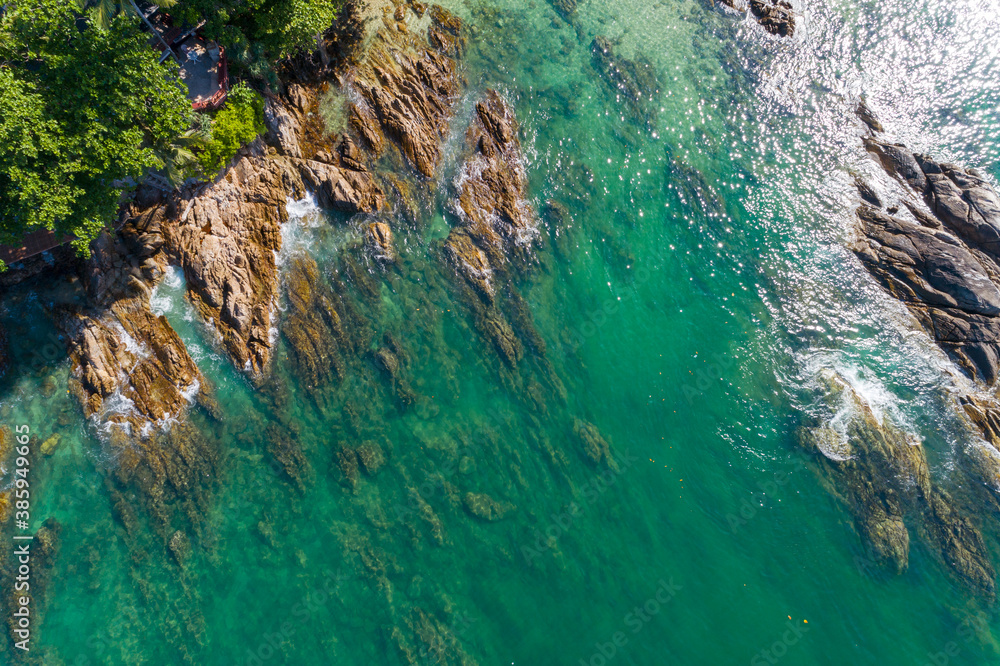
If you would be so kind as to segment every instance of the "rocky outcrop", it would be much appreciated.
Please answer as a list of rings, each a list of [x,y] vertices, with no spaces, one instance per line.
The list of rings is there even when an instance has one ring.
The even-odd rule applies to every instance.
[[[298,158],[303,157],[298,138],[300,129],[297,121],[287,109],[275,98],[270,97],[265,101],[264,110],[264,121],[269,133],[273,136],[282,154],[289,157]]]
[[[324,162],[251,154],[240,159],[221,180],[193,196],[179,202],[174,210],[184,211],[168,225],[166,249],[171,259],[183,268],[191,300],[203,318],[215,326],[227,351],[237,365],[258,378],[264,371],[271,353],[270,327],[277,290],[275,254],[281,247],[280,225],[287,220],[286,201],[291,196],[297,198],[312,190],[323,207],[351,212],[375,212],[382,206],[383,193],[370,174],[341,168]]]
[[[393,241],[393,235],[390,227],[386,224],[382,222],[373,222],[365,226],[365,242],[373,258],[380,262],[387,263],[393,263],[396,259],[396,253]]]
[[[382,152],[384,135],[396,143],[408,161],[425,177],[432,177],[440,160],[440,144],[446,136],[461,83],[453,55],[461,26],[461,20],[439,7],[431,6],[431,23],[425,39],[409,31],[406,21],[418,18],[415,9],[399,6],[403,18],[387,20],[385,26],[378,29],[361,64],[354,70],[349,79],[349,85],[359,93],[360,101],[351,104],[350,120],[367,145],[376,152]]]
[[[955,237],[946,231],[930,229],[911,223],[870,207],[861,207],[857,212],[863,239],[853,248],[871,272],[877,275],[896,297],[916,307],[923,305],[960,310],[969,313],[991,316],[1000,315],[1000,292],[976,257]]]
[[[877,416],[870,405],[861,398],[844,378],[829,369],[819,375],[829,413],[827,422],[802,430],[800,438],[802,445],[820,461],[821,471],[832,491],[844,499],[854,517],[855,525],[873,560],[899,573],[907,569],[910,536],[905,522],[910,513],[920,515],[918,527],[953,572],[970,588],[991,598],[995,593],[995,574],[978,527],[958,509],[949,495],[932,481],[924,450],[919,441],[897,426],[887,414]]]
[[[795,17],[791,3],[786,0],[750,0],[749,5],[751,13],[761,26],[770,33],[783,37],[788,37],[794,35],[795,25]]]
[[[461,277],[475,295],[471,304],[475,311],[477,325],[487,339],[492,342],[500,357],[512,368],[523,356],[523,346],[497,300],[497,281],[511,279],[510,267],[520,268],[527,264],[538,227],[535,211],[526,199],[527,178],[518,134],[519,129],[511,107],[495,91],[487,91],[484,99],[476,107],[476,113],[466,134],[467,156],[454,183],[456,195],[451,207],[457,219],[445,243],[445,253]],[[516,303],[519,297],[511,290],[508,299]]]
[[[857,210],[859,237],[852,247],[865,266],[889,292],[905,303],[910,311],[959,368],[980,385],[994,391],[1000,370],[1000,204],[996,192],[979,173],[914,154],[902,145],[866,137],[865,146],[904,190],[902,202],[912,218],[912,222],[865,205]],[[1000,401],[984,392],[980,395],[959,395],[958,402],[961,412],[981,436],[983,444],[977,441],[966,442],[959,451],[969,472],[995,495],[1000,495],[1000,429]],[[869,110],[860,106],[856,112],[874,133],[881,125]],[[949,538],[962,525],[940,531],[941,538]],[[944,519],[953,514],[944,509],[935,509]],[[967,576],[975,578],[977,567],[971,564]],[[952,559],[969,559],[957,554]]]
[[[783,37],[793,36],[796,25],[795,14],[791,4],[786,0],[738,0],[719,0],[722,4],[738,11],[745,12],[749,9],[751,16],[766,30],[772,34]],[[714,0],[710,1],[714,7]]]
[[[472,152],[456,178],[457,197],[454,208],[460,223],[451,232],[445,245],[458,270],[487,304],[492,304],[495,296],[494,272],[502,268],[516,252],[530,242],[538,232],[536,214],[525,198],[527,181],[518,133],[519,129],[511,107],[494,91],[488,91],[484,100],[477,104],[475,117],[466,135],[466,142]]]
[[[487,91],[485,99],[476,105],[476,115],[466,135],[467,145],[473,148],[472,154],[465,162],[455,181],[458,195],[455,209],[463,229],[481,250],[485,252],[491,265],[495,267],[503,264],[515,249],[531,241],[537,232],[537,222],[534,210],[525,198],[527,181],[523,156],[518,135],[519,129],[511,107],[493,90]]]
[[[450,232],[446,245],[447,251],[458,270],[486,303],[492,306],[496,293],[493,281],[493,269],[485,252],[479,248],[470,235],[464,229],[455,228]]]
[[[950,164],[939,164],[925,156],[913,154],[903,145],[865,138],[865,148],[875,156],[889,174],[924,198],[925,208],[915,201],[903,201],[915,221],[910,222],[866,205],[858,209],[860,238],[851,248],[888,291],[905,302],[938,343],[967,374],[991,386],[1000,375],[1000,266],[1000,200],[986,181],[976,173]]]
[[[113,424],[132,434],[151,434],[154,425],[178,416],[193,401],[204,381],[183,343],[164,317],[157,317],[150,310],[148,300],[139,297],[119,298],[104,312],[64,312],[60,322],[68,338],[74,370],[74,382],[86,416],[96,416],[102,425]]]

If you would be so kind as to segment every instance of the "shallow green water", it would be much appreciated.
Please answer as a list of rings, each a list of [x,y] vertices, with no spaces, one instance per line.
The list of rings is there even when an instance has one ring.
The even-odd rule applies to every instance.
[[[347,357],[343,382],[311,393],[296,376],[282,341],[274,362],[279,395],[255,393],[222,355],[183,299],[181,277],[172,274],[156,291],[155,308],[167,314],[216,390],[225,415],[220,424],[191,413],[220,452],[212,503],[183,570],[173,563],[155,530],[129,536],[115,517],[103,478],[114,465],[64,389],[69,368],[37,299],[14,293],[3,314],[18,362],[3,380],[2,418],[65,436],[55,455],[37,460],[33,515],[60,520],[63,539],[35,649],[51,664],[406,664],[399,636],[417,663],[543,664],[896,663],[957,663],[993,663],[1000,657],[993,611],[970,597],[916,537],[907,574],[893,578],[870,568],[847,510],[828,493],[794,446],[795,428],[816,409],[819,369],[836,367],[870,402],[925,439],[934,475],[962,483],[951,452],[966,434],[949,403],[956,380],[929,339],[908,329],[903,309],[878,289],[844,247],[856,199],[849,170],[880,177],[862,149],[853,106],[863,92],[892,135],[913,148],[1000,175],[1000,4],[838,0],[810,3],[795,39],[780,43],[737,15],[694,2],[583,2],[571,27],[543,1],[504,0],[500,5],[449,5],[475,27],[464,66],[469,83],[437,187],[416,225],[393,220],[402,259],[399,269],[344,281],[345,261],[362,262],[356,220],[328,218],[305,201],[287,232],[282,266],[308,251],[328,278],[345,282],[373,349],[388,331],[404,348],[404,374],[418,398],[405,411],[365,353]],[[476,328],[440,254],[460,139],[479,93],[495,87],[513,102],[522,125],[533,202],[562,202],[572,213],[571,229],[542,227],[539,266],[518,285],[546,352],[531,351],[512,373]],[[589,42],[598,33],[617,41],[620,54],[652,62],[664,88],[640,118],[601,78],[591,62]],[[294,429],[313,471],[301,490],[273,468],[263,429],[272,421]],[[379,441],[388,455],[384,469],[349,488],[334,463],[338,445]],[[617,474],[588,466],[573,431],[576,418],[595,424],[618,457]],[[466,492],[485,493],[514,507],[498,522],[480,522],[461,506]],[[412,626],[421,615],[433,619],[442,641],[421,644]],[[1000,553],[996,513],[979,511],[994,561]]]

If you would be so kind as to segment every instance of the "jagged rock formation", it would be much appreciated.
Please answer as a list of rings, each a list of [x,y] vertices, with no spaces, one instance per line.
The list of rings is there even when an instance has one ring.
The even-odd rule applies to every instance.
[[[286,201],[289,196],[302,197],[308,191],[315,192],[320,205],[337,210],[374,212],[382,206],[382,191],[369,174],[317,161],[249,154],[242,158],[221,180],[194,196],[177,204],[184,212],[168,225],[166,249],[171,259],[183,267],[191,300],[202,316],[216,327],[228,352],[238,366],[259,377],[267,365],[271,350],[270,328],[277,288],[275,254],[281,247],[280,225],[287,220]]]
[[[410,31],[405,20],[419,18],[415,9],[401,5],[397,10],[401,18],[387,15],[384,19],[385,25],[378,29],[362,63],[349,77],[349,85],[359,92],[361,100],[350,105],[350,120],[368,147],[377,154],[383,152],[385,135],[396,143],[409,162],[425,177],[432,177],[440,160],[440,144],[446,135],[461,82],[453,55],[460,40],[461,20],[439,7],[433,5],[429,12],[431,20],[426,39]]]
[[[749,11],[756,21],[769,33],[783,37],[788,37],[793,35],[796,27],[795,16],[791,3],[786,0],[750,0],[746,2],[742,0],[720,0],[724,5],[741,12]]]
[[[460,225],[453,227],[445,244],[446,253],[459,273],[478,296],[479,304],[472,304],[477,315],[477,324],[509,366],[515,365],[523,355],[522,344],[496,302],[498,276],[509,280],[508,267],[512,261],[524,265],[537,231],[537,216],[525,197],[527,182],[516,120],[510,107],[495,91],[487,91],[485,99],[477,104],[475,116],[466,135],[466,145],[470,153],[455,181],[457,197],[453,207]],[[509,298],[517,300],[512,292]]]
[[[368,224],[365,228],[365,236],[366,244],[373,257],[380,262],[389,263],[395,262],[396,258],[396,252],[393,243],[393,234],[389,225],[382,222],[376,222]]]
[[[148,435],[153,424],[178,416],[198,392],[204,380],[180,339],[164,318],[155,316],[150,310],[148,300],[138,297],[117,299],[105,313],[66,312],[62,323],[70,341],[70,355],[77,373],[73,381],[81,398],[86,416],[99,415],[103,423],[119,425],[127,432]],[[110,413],[104,414],[109,402],[116,396],[119,400]],[[127,409],[122,409],[121,401],[126,401]]]
[[[298,138],[300,130],[299,124],[289,111],[284,108],[280,101],[272,96],[265,100],[264,111],[265,124],[269,132],[275,139],[282,154],[289,157],[298,158],[303,157]]]
[[[892,294],[903,300],[940,345],[966,373],[988,385],[995,383],[1000,368],[1000,200],[985,180],[975,173],[949,164],[939,164],[924,156],[916,156],[901,145],[866,138],[865,145],[889,173],[924,197],[929,210],[923,210],[917,202],[905,202],[917,222],[910,222],[868,206],[858,208],[860,237],[853,248],[866,266]]]
[[[450,239],[447,246],[458,261],[459,270],[485,295],[493,291],[483,271],[483,257],[467,246],[463,234],[484,254],[488,265],[493,268],[501,267],[516,250],[530,242],[537,232],[535,214],[525,197],[527,181],[518,133],[519,129],[511,107],[493,90],[486,92],[486,98],[476,105],[476,115],[466,135],[467,145],[475,150],[466,161],[456,181],[458,192],[456,211],[462,226],[454,243]]]
[[[907,569],[910,537],[905,520],[911,512],[920,515],[920,528],[945,562],[965,584],[991,598],[995,593],[995,574],[979,528],[955,506],[950,496],[932,481],[925,454],[920,442],[896,426],[887,414],[878,419],[872,409],[840,375],[825,369],[820,375],[832,421],[847,423],[843,431],[822,424],[802,430],[801,443],[809,451],[818,455],[823,473],[831,490],[845,500],[855,520],[855,526],[873,559],[899,573]]]
[[[751,13],[765,30],[773,34],[785,37],[791,36],[795,29],[795,18],[792,6],[787,0],[750,0],[749,4]]]

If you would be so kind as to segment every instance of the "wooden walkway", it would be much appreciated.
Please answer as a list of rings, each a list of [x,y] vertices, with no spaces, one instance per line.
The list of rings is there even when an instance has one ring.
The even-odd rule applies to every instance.
[[[0,245],[0,259],[8,266],[14,263],[55,248],[71,240],[71,237],[58,237],[54,232],[47,230],[40,230],[27,235],[20,246],[10,246]]]

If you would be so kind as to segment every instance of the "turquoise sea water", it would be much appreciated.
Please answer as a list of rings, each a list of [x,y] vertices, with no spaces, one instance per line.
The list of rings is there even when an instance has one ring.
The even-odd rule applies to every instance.
[[[446,3],[472,27],[463,66],[468,83],[436,185],[414,224],[392,218],[401,257],[399,268],[381,273],[361,258],[359,221],[325,214],[309,201],[294,202],[281,259],[283,268],[307,252],[355,310],[360,351],[346,355],[342,382],[313,388],[297,377],[283,339],[274,358],[275,383],[257,393],[226,359],[184,299],[182,276],[172,272],[155,292],[154,309],[166,314],[215,388],[224,414],[219,423],[194,410],[189,417],[219,452],[207,513],[191,532],[191,556],[179,568],[147,515],[126,530],[107,481],[115,466],[65,388],[70,365],[45,314],[45,299],[22,291],[6,296],[2,318],[11,335],[15,365],[2,381],[0,417],[63,438],[53,455],[35,460],[34,517],[61,522],[61,546],[36,634],[35,653],[44,664],[843,664],[985,664],[1000,660],[1000,620],[990,605],[969,595],[919,537],[912,536],[909,571],[896,577],[871,566],[848,514],[795,445],[797,427],[820,409],[819,371],[835,368],[879,411],[924,440],[935,479],[967,486],[954,451],[971,436],[956,416],[951,396],[964,381],[845,249],[857,200],[852,173],[882,178],[862,148],[854,106],[863,93],[892,137],[914,148],[1000,177],[1000,2],[830,0],[795,4],[802,16],[796,37],[782,41],[712,2],[581,2],[571,25],[540,0],[497,3]],[[554,200],[569,209],[572,224],[558,227],[543,214],[538,264],[517,286],[525,304],[518,330],[535,330],[541,341],[512,372],[480,334],[442,256],[461,138],[479,94],[494,87],[512,102],[521,121],[532,200],[539,211]],[[638,110],[618,97],[591,62],[590,42],[598,34],[613,40],[620,56],[651,64],[662,89]],[[275,469],[264,431],[273,422],[295,433],[311,469],[300,487]],[[386,333],[402,348],[403,374],[417,398],[406,409],[365,350],[379,348]],[[375,441],[385,453],[385,466],[350,486],[336,466],[337,449]],[[617,458],[617,472],[588,465],[575,431],[580,421],[595,425]],[[481,522],[462,506],[466,493],[487,493],[507,509],[502,520]],[[998,512],[984,503],[971,506],[995,562],[1000,561]]]

